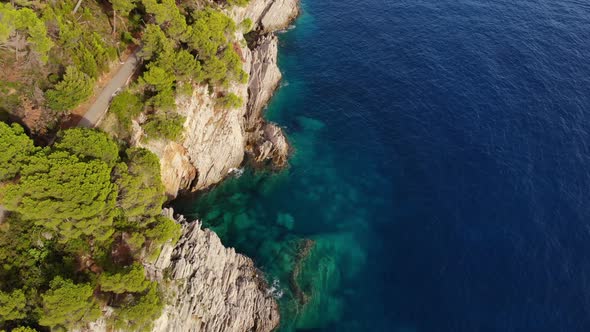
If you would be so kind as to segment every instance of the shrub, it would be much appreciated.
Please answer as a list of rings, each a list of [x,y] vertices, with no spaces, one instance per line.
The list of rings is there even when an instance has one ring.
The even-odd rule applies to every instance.
[[[175,140],[179,138],[182,133],[183,129],[183,125],[185,121],[184,117],[178,114],[173,112],[169,112],[164,114],[158,113],[150,117],[147,122],[143,126],[145,132],[148,138],[164,138],[170,140]]]
[[[233,109],[238,108],[242,106],[243,102],[242,98],[241,98],[233,93],[230,93],[226,95],[217,99],[217,104],[221,107],[227,109]]]
[[[132,120],[140,114],[143,109],[143,104],[138,96],[126,90],[120,93],[112,99],[109,109],[117,118],[122,127],[127,131],[131,129]]]

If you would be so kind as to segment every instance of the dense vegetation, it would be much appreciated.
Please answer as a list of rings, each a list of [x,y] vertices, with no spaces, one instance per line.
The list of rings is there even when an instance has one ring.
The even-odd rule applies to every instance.
[[[10,3],[0,3],[0,62],[2,66],[0,77],[0,113],[7,113],[20,120],[36,134],[42,134],[49,128],[54,127],[61,118],[84,101],[92,94],[97,78],[108,69],[109,65],[126,46],[121,36],[112,34],[111,23],[103,10],[102,3],[97,1],[84,1],[84,5],[74,13],[75,1],[57,1],[48,3],[35,1],[14,1]]]
[[[159,214],[165,199],[157,157],[145,149],[135,148],[123,150],[104,132],[80,128],[61,131],[52,147],[36,147],[20,125],[0,123],[0,148],[3,152],[0,156],[0,203],[8,213],[4,221],[0,222],[0,330],[25,326],[43,329],[65,330],[82,326],[100,316],[102,307],[107,304],[115,309],[110,319],[112,326],[131,326],[133,331],[146,329],[161,311],[163,304],[156,284],[146,279],[142,263],[153,259],[166,241],[177,241],[180,234],[179,225]]]
[[[114,105],[113,113],[120,122],[113,131],[116,136],[124,139],[129,136],[131,120],[141,113],[145,113],[143,125],[148,138],[176,138],[181,130],[183,119],[174,112],[176,95],[180,94],[189,95],[194,84],[207,84],[218,89],[221,97],[228,95],[222,90],[233,82],[246,82],[249,76],[242,69],[240,42],[236,38],[236,31],[248,32],[252,27],[252,21],[246,20],[238,25],[220,11],[225,6],[247,6],[248,0],[192,1],[158,0],[84,0],[76,9],[77,0],[44,3],[33,1],[16,1],[9,3],[0,3],[0,59],[3,69],[0,79],[0,113],[9,114],[24,124],[36,135],[45,133],[67,119],[70,114],[91,97],[101,76],[125,53],[130,53],[133,46],[141,47],[140,56],[143,62],[140,78],[126,93],[123,98],[136,98],[128,111]],[[238,100],[225,98],[218,105],[228,104],[234,108]],[[165,132],[154,131],[163,127]]]

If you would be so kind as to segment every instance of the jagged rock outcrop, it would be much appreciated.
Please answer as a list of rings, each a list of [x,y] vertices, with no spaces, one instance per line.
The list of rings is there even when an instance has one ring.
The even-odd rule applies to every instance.
[[[289,148],[287,141],[282,131],[277,125],[266,122],[263,118],[262,113],[263,109],[269,101],[280,82],[282,76],[277,65],[278,41],[277,37],[271,34],[260,37],[257,41],[252,52],[252,62],[250,80],[248,88],[249,96],[245,121],[246,132],[249,144],[247,152],[251,154],[253,162],[264,165],[270,164],[272,167],[279,168],[286,165]]]
[[[183,224],[183,235],[175,247],[169,246],[165,247],[154,265],[147,267],[154,279],[162,279],[165,271],[171,281],[161,283],[166,284],[167,304],[162,315],[154,324],[153,332],[177,332],[200,331],[222,332],[255,331],[271,331],[278,326],[280,316],[277,304],[267,288],[266,282],[250,258],[237,253],[231,248],[225,248],[216,234],[207,229],[203,230],[199,221],[187,222],[182,218],[178,220]]]
[[[247,105],[248,112],[246,114],[246,126],[247,130],[251,130],[262,122],[261,112],[271,98],[281,79],[282,75],[277,65],[278,45],[278,38],[273,35],[266,35],[259,38],[254,46],[252,53],[252,60],[248,90],[249,97]]]

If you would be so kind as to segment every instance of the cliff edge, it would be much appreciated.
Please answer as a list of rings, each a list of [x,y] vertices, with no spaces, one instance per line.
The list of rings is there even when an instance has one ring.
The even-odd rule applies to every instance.
[[[215,104],[215,96],[219,93],[205,85],[197,86],[191,96],[176,99],[178,113],[185,117],[183,138],[178,141],[159,140],[141,141],[142,133],[140,125],[135,123],[132,144],[146,147],[159,156],[161,162],[162,178],[169,198],[175,198],[180,191],[192,191],[203,190],[223,180],[233,170],[241,166],[246,158],[253,163],[278,168],[286,166],[289,147],[281,128],[264,120],[261,112],[278,86],[281,79],[281,74],[277,65],[278,40],[273,32],[286,27],[299,14],[298,0],[251,0],[246,7],[233,7],[225,13],[238,24],[249,18],[253,24],[253,30],[249,34],[255,38],[248,45],[244,36],[241,32],[236,35],[238,41],[234,45],[241,57],[244,71],[250,74],[247,84],[233,83],[228,90],[245,100],[244,105],[236,109],[224,109]]]
[[[147,269],[155,280],[167,279],[160,284],[166,285],[167,304],[161,317],[154,322],[153,332],[176,331],[271,331],[278,326],[280,316],[277,304],[267,289],[265,280],[250,258],[237,253],[231,248],[225,248],[216,234],[209,230],[202,229],[199,221],[188,222],[181,216],[176,219],[183,225],[183,234],[176,246],[166,246],[155,263]],[[164,210],[171,217],[172,210]]]

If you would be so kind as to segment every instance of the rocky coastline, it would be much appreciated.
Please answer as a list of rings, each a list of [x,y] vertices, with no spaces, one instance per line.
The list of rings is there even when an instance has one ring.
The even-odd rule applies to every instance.
[[[168,196],[172,199],[180,193],[202,190],[218,183],[246,162],[273,168],[280,168],[286,165],[289,152],[289,145],[280,127],[263,119],[263,110],[281,81],[281,74],[277,65],[278,39],[273,32],[287,27],[299,13],[298,0],[251,0],[247,7],[235,7],[226,13],[238,23],[249,18],[253,23],[253,41],[239,45],[244,63],[244,70],[250,74],[248,84],[235,84],[230,87],[231,91],[246,101],[241,108],[230,110],[217,108],[214,102],[216,91],[211,91],[205,86],[197,87],[191,96],[178,98],[177,102],[179,112],[186,117],[184,137],[181,142],[163,141],[154,141],[144,144],[140,142],[141,130],[139,126],[135,126],[136,143],[151,150],[160,157],[163,182]],[[165,246],[156,262],[146,266],[149,276],[163,285],[167,304],[160,318],[154,322],[153,332],[176,331],[272,331],[278,327],[280,316],[278,305],[270,290],[264,277],[250,258],[235,252],[234,248],[225,248],[216,234],[207,229],[202,229],[199,221],[188,222],[181,216],[174,217],[184,227],[180,241],[174,246]],[[163,213],[173,218],[172,209],[165,209]],[[240,33],[239,40],[246,40]]]
[[[251,0],[246,7],[233,7],[225,13],[238,24],[248,18],[254,26],[249,34],[253,39],[248,43],[242,32],[237,33],[235,46],[243,59],[243,70],[249,74],[249,82],[242,84],[232,84],[229,90],[243,99],[245,104],[237,109],[224,109],[216,106],[215,97],[219,92],[204,85],[196,87],[192,95],[177,97],[177,111],[186,118],[183,137],[180,141],[154,140],[147,142],[140,141],[143,133],[137,121],[133,127],[132,144],[148,148],[160,158],[162,171],[162,178],[168,197],[173,200],[180,192],[192,192],[206,189],[226,178],[232,171],[247,162],[273,168],[280,168],[286,165],[289,152],[289,145],[280,127],[264,120],[263,110],[281,81],[281,74],[277,65],[278,39],[273,32],[286,28],[299,13],[298,0]]]

